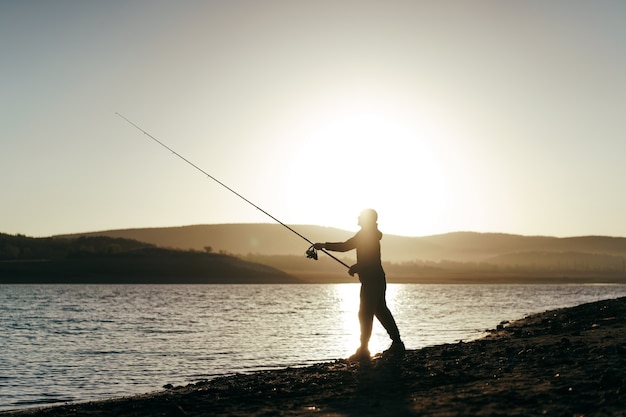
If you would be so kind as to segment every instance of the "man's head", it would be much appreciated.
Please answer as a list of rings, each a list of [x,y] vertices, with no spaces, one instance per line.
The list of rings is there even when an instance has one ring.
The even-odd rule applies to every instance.
[[[378,215],[376,211],[372,209],[364,209],[360,214],[358,218],[358,223],[360,227],[375,226],[377,223]]]

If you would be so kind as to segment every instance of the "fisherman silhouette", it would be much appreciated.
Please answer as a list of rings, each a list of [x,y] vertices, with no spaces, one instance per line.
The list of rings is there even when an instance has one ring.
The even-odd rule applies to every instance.
[[[360,340],[361,344],[355,354],[349,358],[353,360],[370,359],[370,354],[368,346],[372,331],[374,315],[386,330],[392,340],[391,346],[383,354],[400,354],[405,352],[405,346],[401,339],[399,331],[392,314],[386,304],[386,279],[381,260],[381,249],[380,242],[382,235],[377,226],[378,215],[374,209],[366,209],[361,212],[357,223],[362,229],[345,242],[338,242],[314,243],[315,249],[342,252],[356,249],[357,263],[349,268],[349,273],[352,277],[356,273],[361,283],[359,317],[361,331]]]

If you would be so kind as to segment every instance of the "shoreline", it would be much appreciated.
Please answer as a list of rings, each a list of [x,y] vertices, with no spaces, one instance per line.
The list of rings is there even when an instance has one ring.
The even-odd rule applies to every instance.
[[[418,284],[465,285],[512,285],[587,285],[626,285],[626,276],[614,277],[599,276],[595,275],[575,276],[524,275],[502,274],[495,275],[471,273],[447,273],[449,274],[423,275],[418,276],[408,275],[397,275],[387,274],[387,284]],[[359,283],[356,279],[346,274],[310,272],[297,270],[284,270],[290,275],[301,280],[303,284],[322,284]]]
[[[465,343],[445,344],[409,351],[401,358],[378,358],[366,363],[356,363],[340,360],[304,367],[265,371],[221,377],[198,383],[135,396],[98,401],[3,411],[0,416],[14,417],[73,416],[234,416],[376,416],[399,415],[431,416],[492,415],[520,416],[529,415],[626,415],[626,378],[622,375],[626,365],[626,297],[534,314],[511,323],[503,322],[483,338]]]

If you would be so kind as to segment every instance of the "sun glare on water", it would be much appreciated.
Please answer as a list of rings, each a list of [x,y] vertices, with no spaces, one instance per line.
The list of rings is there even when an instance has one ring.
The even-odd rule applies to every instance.
[[[445,200],[445,194],[439,166],[426,144],[429,139],[426,133],[407,128],[396,122],[375,114],[363,113],[344,118],[322,128],[312,135],[295,160],[290,188],[290,214],[306,223],[356,230],[358,213],[365,208],[375,208],[379,214],[379,225],[384,234],[417,235],[429,233],[428,227],[436,222]]]
[[[355,352],[360,343],[360,326],[358,317],[359,305],[359,286],[352,284],[340,284],[334,286],[335,296],[338,301],[338,307],[339,319],[343,328],[343,353],[348,356]],[[375,317],[374,322],[372,336],[369,343],[369,348],[372,355],[382,352],[389,347],[391,340],[382,326]],[[394,285],[387,286],[387,294],[386,298],[388,306],[394,314],[396,308],[396,302],[398,290]]]

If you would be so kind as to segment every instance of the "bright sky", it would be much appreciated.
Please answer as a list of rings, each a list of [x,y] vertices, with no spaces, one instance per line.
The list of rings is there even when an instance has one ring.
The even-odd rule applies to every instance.
[[[273,221],[167,151],[117,116],[118,112],[280,220],[289,224],[312,224],[357,230],[356,219],[362,207],[377,208],[383,233],[419,236],[463,230],[552,236],[603,235],[626,236],[626,122],[626,1],[511,1],[199,1],[111,0],[98,2],[9,0],[0,2],[0,190],[0,232],[39,236],[120,228]]]

